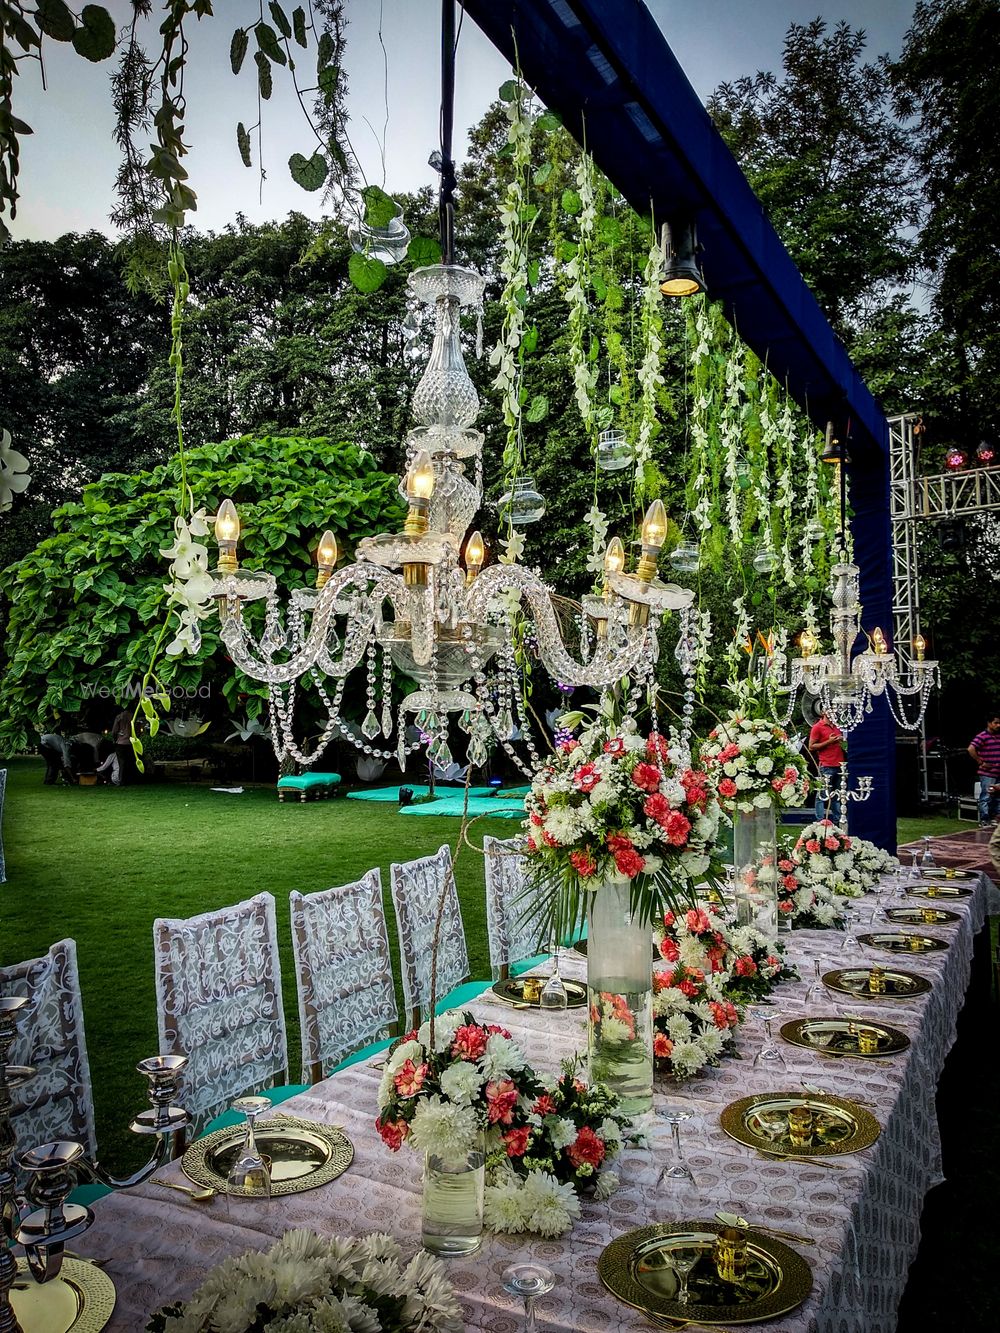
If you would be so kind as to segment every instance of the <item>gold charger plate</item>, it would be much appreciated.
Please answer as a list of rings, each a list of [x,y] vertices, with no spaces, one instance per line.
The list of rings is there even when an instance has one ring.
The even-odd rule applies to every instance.
[[[874,932],[858,936],[861,944],[870,946],[884,951],[908,954],[918,954],[946,950],[949,946],[947,941],[919,932]]]
[[[750,1148],[779,1155],[838,1155],[858,1152],[874,1143],[880,1135],[881,1126],[872,1114],[849,1099],[829,1094],[792,1093],[784,1094],[767,1093],[744,1097],[727,1105],[720,1114],[721,1127],[730,1137]],[[788,1131],[788,1112],[795,1108],[812,1110],[815,1129],[808,1143],[793,1144]],[[764,1130],[765,1125],[775,1128],[782,1126],[780,1133],[770,1137]]]
[[[781,1036],[790,1044],[834,1056],[846,1056],[866,1059],[883,1057],[900,1053],[910,1047],[910,1038],[904,1033],[881,1022],[843,1017],[809,1017],[791,1020],[780,1027]],[[860,1031],[872,1031],[876,1045],[874,1050],[864,1051],[860,1049]]]
[[[724,1283],[718,1278],[712,1258],[712,1245],[723,1226],[719,1222],[701,1220],[641,1227],[617,1238],[606,1247],[598,1258],[598,1273],[606,1288],[622,1302],[647,1314],[708,1325],[752,1323],[771,1319],[794,1309],[804,1301],[812,1288],[812,1272],[807,1260],[781,1241],[750,1230],[748,1234],[748,1271],[738,1284]],[[670,1263],[671,1249],[694,1248],[702,1251],[689,1275],[690,1304],[682,1304],[675,1299],[680,1283]]]
[[[255,1124],[254,1132],[258,1148],[271,1159],[271,1195],[277,1196],[301,1193],[330,1182],[345,1172],[353,1160],[354,1147],[339,1127],[277,1114]],[[181,1161],[182,1170],[192,1182],[226,1192],[228,1174],[245,1137],[245,1123],[218,1130],[196,1141],[185,1153]]]
[[[967,879],[972,877],[972,872],[955,868],[938,866],[931,867],[921,867],[921,873],[924,878],[947,879]]]
[[[43,1284],[35,1283],[23,1258],[18,1261],[18,1275],[10,1294],[11,1305],[24,1333],[99,1333],[111,1318],[116,1302],[116,1291],[113,1281],[100,1267],[82,1260],[63,1258],[59,1276]]]
[[[524,982],[530,978],[519,976],[498,980],[491,988],[493,994],[502,1001],[513,1005],[540,1008],[540,999],[527,999],[524,993]],[[567,1008],[577,1008],[587,1005],[587,987],[580,982],[562,977],[567,994]],[[543,976],[534,978],[543,987],[548,978]]]
[[[870,969],[866,967],[833,970],[823,975],[822,982],[829,989],[841,993],[878,1001],[885,999],[906,999],[927,993],[933,988],[929,979],[903,970],[883,968],[883,979],[885,987],[884,991],[872,991],[868,984]]]
[[[914,887],[906,889],[907,895],[912,896],[932,898],[964,898],[972,895],[973,891],[970,887],[958,884],[951,884],[939,883],[925,885],[918,888]]]
[[[914,907],[895,907],[885,909],[885,916],[890,921],[903,924],[926,925],[951,924],[961,920],[961,914],[940,908],[912,906]]]

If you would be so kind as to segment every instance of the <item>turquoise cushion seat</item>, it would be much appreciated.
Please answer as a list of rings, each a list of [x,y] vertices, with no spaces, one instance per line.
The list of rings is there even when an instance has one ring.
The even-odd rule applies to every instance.
[[[362,1062],[388,1049],[398,1038],[392,1037],[366,1045],[345,1058],[332,1068],[329,1073],[333,1074]]]
[[[303,791],[340,785],[341,780],[340,775],[335,773],[322,773],[311,772],[300,775],[287,775],[278,779],[277,785],[278,789]]]
[[[295,1085],[284,1085],[264,1090],[261,1095],[267,1096],[275,1107],[290,1098],[301,1093],[309,1090],[310,1084],[297,1084]],[[220,1129],[245,1122],[245,1117],[229,1108],[217,1116],[207,1125],[201,1137]]]
[[[480,981],[467,982],[456,987],[437,1003],[435,1011],[438,1015],[452,1009],[460,1009],[469,1004],[492,986],[492,980]]]
[[[509,971],[512,976],[518,976],[546,963],[551,956],[546,953],[542,953],[529,958],[510,965]]]

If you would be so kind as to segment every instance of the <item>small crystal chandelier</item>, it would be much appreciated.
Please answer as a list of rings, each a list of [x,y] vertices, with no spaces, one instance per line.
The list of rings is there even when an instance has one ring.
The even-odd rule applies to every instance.
[[[882,629],[876,626],[869,636],[861,629],[860,568],[848,559],[846,543],[846,465],[850,460],[845,447],[832,437],[832,426],[828,426],[824,461],[836,467],[840,499],[840,560],[831,567],[831,601],[830,626],[835,650],[828,654],[819,654],[817,637],[808,627],[799,637],[800,656],[792,660],[785,684],[775,678],[780,665],[777,653],[770,666],[768,681],[772,693],[790,697],[784,721],[789,722],[799,690],[818,698],[832,723],[846,733],[856,729],[872,709],[872,699],[884,695],[899,727],[914,731],[921,725],[932,688],[940,683],[939,663],[925,658],[926,642],[919,632],[913,641],[914,657],[907,665],[899,665]],[[854,648],[860,638],[868,645],[855,655]],[[917,712],[913,716],[913,705],[905,701],[915,699]]]
[[[496,741],[525,772],[538,762],[520,681],[525,652],[534,654],[558,683],[606,689],[628,676],[636,685],[651,681],[657,657],[657,628],[664,611],[682,612],[677,654],[690,692],[694,662],[689,611],[694,593],[656,579],[657,560],[669,527],[662,502],[653,501],[642,524],[640,557],[633,572],[626,572],[625,550],[617,538],[609,545],[602,590],[575,604],[555,595],[539,574],[513,561],[485,566],[485,546],[479,531],[468,532],[483,501],[482,433],[474,428],[480,401],[465,364],[460,337],[461,312],[481,309],[485,278],[454,262],[453,227],[454,164],[451,158],[454,40],[444,40],[440,211],[443,262],[416,270],[407,278],[411,297],[433,312],[434,332],[430,356],[412,399],[417,425],[407,433],[404,489],[408,512],[401,531],[362,539],[354,562],[337,569],[337,543],[329,531],[319,541],[315,587],[294,590],[283,614],[272,575],[240,568],[237,557],[239,518],[230,499],[221,504],[215,523],[220,559],[213,576],[224,644],[238,670],[269,685],[274,751],[306,765],[314,763],[337,731],[368,755],[405,762],[408,754],[425,745],[430,760],[444,770],[452,763],[448,725],[453,714],[468,735],[468,762],[481,766]],[[292,733],[296,685],[303,680],[313,683],[328,716],[320,739],[308,754],[297,747]],[[522,473],[500,501],[501,515],[512,528],[541,519],[545,501]],[[364,662],[367,673],[367,711],[358,733],[341,715],[346,678]],[[255,641],[243,612],[249,602],[264,602],[263,632]],[[393,669],[418,687],[394,703]],[[444,24],[454,23],[453,0],[444,0]],[[512,748],[515,738],[524,741],[530,763]],[[392,751],[375,743],[395,739]]]

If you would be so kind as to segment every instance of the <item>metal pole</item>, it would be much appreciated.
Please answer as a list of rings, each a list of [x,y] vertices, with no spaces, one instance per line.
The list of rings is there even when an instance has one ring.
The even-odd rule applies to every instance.
[[[456,29],[455,0],[442,0],[441,101],[441,174],[439,205],[439,222],[443,264],[454,264],[454,194],[456,186],[455,167],[453,156],[453,139]]]

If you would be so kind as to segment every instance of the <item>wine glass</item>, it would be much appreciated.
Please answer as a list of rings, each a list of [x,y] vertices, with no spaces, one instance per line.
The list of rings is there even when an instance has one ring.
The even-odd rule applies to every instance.
[[[271,1199],[271,1175],[268,1161],[258,1148],[254,1132],[254,1124],[260,1116],[271,1109],[271,1100],[263,1096],[246,1096],[232,1102],[232,1110],[244,1115],[246,1119],[246,1133],[242,1144],[227,1176],[227,1197],[231,1212],[234,1199],[251,1197],[260,1209],[266,1209]]]
[[[861,945],[857,935],[853,902],[849,899],[845,899],[842,909],[845,923],[841,952],[847,954],[856,954],[861,951]]]
[[[807,1007],[822,1005],[827,1000],[827,993],[825,984],[823,980],[822,965],[819,959],[814,959],[814,972],[805,995],[803,1003]]]
[[[554,934],[551,941],[551,947],[553,959],[553,970],[542,989],[539,998],[539,1007],[548,1010],[566,1010],[568,1003],[568,994],[559,972],[559,959],[560,949],[558,937]]]
[[[931,845],[932,841],[932,835],[925,835],[921,838],[924,844],[924,851],[921,860],[922,869],[925,871],[936,868],[937,864],[933,854]]]
[[[528,1262],[511,1264],[505,1269],[501,1277],[501,1285],[508,1294],[523,1299],[525,1314],[524,1333],[536,1333],[536,1323],[534,1305],[536,1298],[546,1294],[553,1288],[555,1281],[554,1273],[544,1265]]]
[[[911,854],[911,865],[909,869],[909,880],[918,882],[921,878],[921,873],[918,849],[914,848]]]
[[[671,1147],[667,1161],[658,1174],[656,1185],[657,1192],[662,1185],[673,1191],[679,1188],[694,1188],[696,1184],[694,1175],[683,1154],[680,1135],[681,1125],[692,1116],[692,1111],[681,1105],[669,1105],[656,1109],[656,1116],[670,1126],[671,1134]]]
[[[754,1058],[752,1065],[754,1071],[768,1072],[777,1075],[786,1075],[787,1065],[784,1055],[773,1039],[772,1026],[775,1015],[772,1011],[755,1009],[751,1011],[754,1018],[764,1023],[764,1043]]]
[[[676,1273],[680,1284],[676,1299],[678,1304],[687,1305],[690,1301],[689,1280],[691,1272],[701,1255],[702,1250],[695,1246],[679,1246],[670,1248],[669,1255],[669,1263]]]

